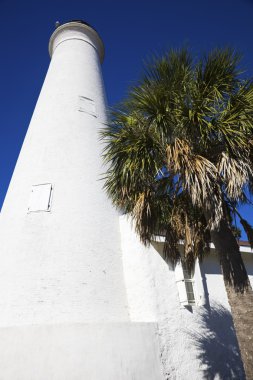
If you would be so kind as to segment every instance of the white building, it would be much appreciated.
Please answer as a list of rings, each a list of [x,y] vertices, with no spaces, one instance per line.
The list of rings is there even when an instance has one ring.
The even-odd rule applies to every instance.
[[[220,266],[218,258],[212,245],[211,254],[207,256],[201,264],[196,263],[195,270],[192,276],[179,265],[174,270],[162,259],[163,245],[164,238],[160,237],[148,248],[143,246],[134,232],[130,222],[124,215],[120,219],[124,273],[130,317],[132,321],[148,321],[157,323],[159,334],[159,341],[164,379],[183,380],[193,379],[228,380],[232,379],[244,380],[244,373],[236,337]],[[253,284],[253,252],[246,242],[242,242],[240,249],[252,286]]]
[[[161,259],[162,241],[156,241],[148,249],[142,246],[125,216],[118,216],[102,189],[101,173],[103,172],[99,132],[106,120],[106,103],[100,65],[104,53],[102,41],[95,30],[82,21],[73,21],[57,27],[50,40],[49,48],[52,59],[3,205],[0,221],[0,250],[0,378],[6,380],[61,380],[84,379],[93,380],[232,379],[242,379],[242,368],[225,289],[217,258],[213,252],[201,265],[197,264],[193,278],[179,266],[174,271]],[[253,256],[249,247],[242,247],[244,260],[253,283]]]

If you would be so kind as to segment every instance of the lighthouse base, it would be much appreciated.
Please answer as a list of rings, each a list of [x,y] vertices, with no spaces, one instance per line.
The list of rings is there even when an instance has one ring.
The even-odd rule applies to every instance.
[[[0,378],[4,380],[43,380],[47,379],[54,380],[128,380],[132,379],[143,380],[163,380],[159,355],[159,346],[157,334],[157,328],[155,323],[89,323],[85,324],[40,325],[0,328]]]

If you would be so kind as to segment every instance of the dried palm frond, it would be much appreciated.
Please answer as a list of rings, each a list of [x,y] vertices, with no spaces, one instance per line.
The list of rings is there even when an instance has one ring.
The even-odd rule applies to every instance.
[[[135,205],[133,209],[132,214],[135,224],[135,228],[141,240],[145,245],[149,243],[154,230],[154,215],[152,215],[152,206],[150,200],[150,192],[148,191],[145,193],[140,193],[136,198]]]
[[[201,207],[212,213],[210,220],[212,228],[218,226],[223,214],[221,198],[221,191],[218,182],[218,173],[214,164],[207,159],[199,155],[194,154],[188,142],[184,140],[176,139],[175,140],[174,144],[168,145],[167,150],[168,167],[177,175],[180,176],[184,190],[188,193],[194,206]]]
[[[236,201],[243,198],[244,194],[244,187],[249,181],[249,180],[253,175],[253,170],[248,159],[235,158],[228,155],[228,153],[223,152],[218,163],[217,168],[220,175],[226,186],[225,190],[231,200]]]
[[[178,246],[179,236],[175,227],[170,224],[168,224],[166,228],[165,240],[163,252],[164,257],[166,261],[169,260],[174,266],[181,258],[181,257]]]

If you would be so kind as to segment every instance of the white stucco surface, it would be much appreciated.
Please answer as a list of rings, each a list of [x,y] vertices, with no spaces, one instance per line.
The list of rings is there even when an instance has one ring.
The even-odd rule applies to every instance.
[[[247,252],[242,254],[242,257],[246,267],[249,278],[252,287],[253,289],[253,253],[249,253]]]
[[[211,379],[244,379],[242,366],[225,289],[217,257],[212,253],[200,266],[201,275],[196,284],[198,291],[205,293],[205,305],[186,307],[180,305],[174,270],[171,265],[165,262],[161,256],[163,243],[155,242],[148,247],[144,247],[140,242],[131,224],[131,220],[121,215],[120,219],[122,243],[123,262],[129,309],[130,321],[154,321],[158,323],[160,346],[165,380],[185,380],[192,379],[196,380]]]
[[[90,324],[81,324],[26,326],[0,329],[0,378],[6,380],[92,380],[162,380],[156,324],[148,323],[113,323],[99,324],[94,323]]]
[[[121,259],[118,216],[104,192],[101,177],[103,172],[99,131],[106,121],[106,102],[99,58],[102,54],[101,40],[94,31],[82,24],[72,23],[60,27],[53,35],[50,44],[53,54],[49,69],[34,112],[8,191],[1,213],[0,260],[0,326],[46,323],[128,320],[128,314]],[[53,190],[50,212],[28,212],[32,185],[51,183]],[[88,112],[90,105],[95,109],[94,114]]]

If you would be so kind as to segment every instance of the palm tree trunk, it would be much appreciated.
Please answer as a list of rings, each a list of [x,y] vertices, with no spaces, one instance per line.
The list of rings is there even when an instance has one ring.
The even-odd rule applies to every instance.
[[[253,380],[253,292],[250,285],[246,269],[240,253],[238,244],[226,220],[222,220],[218,231],[211,231],[211,239],[215,246],[216,251],[219,256],[229,303],[230,305],[236,333],[247,380]]]

